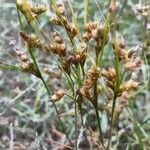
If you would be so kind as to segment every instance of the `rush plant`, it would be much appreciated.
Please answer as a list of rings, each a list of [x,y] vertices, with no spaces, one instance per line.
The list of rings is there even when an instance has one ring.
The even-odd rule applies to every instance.
[[[56,115],[60,129],[67,138],[65,145],[62,149],[96,149],[113,149],[115,144],[112,142],[112,138],[118,135],[118,131],[120,119],[120,116],[124,110],[128,107],[130,97],[134,91],[137,91],[141,86],[141,85],[136,74],[142,63],[142,60],[139,53],[137,52],[136,47],[129,48],[123,37],[117,34],[117,0],[110,0],[108,5],[107,12],[103,14],[103,19],[100,21],[89,20],[88,16],[89,10],[88,0],[84,0],[84,23],[81,25],[78,24],[77,17],[72,7],[70,0],[68,1],[72,14],[72,19],[67,16],[66,8],[63,2],[56,2],[52,0],[49,1],[50,6],[43,4],[38,4],[32,3],[27,0],[16,0],[16,6],[20,28],[19,35],[26,46],[21,49],[14,49],[16,57],[19,59],[20,65],[16,69],[33,75],[42,81],[51,102],[56,113]],[[66,130],[64,122],[57,105],[58,105],[60,101],[64,101],[65,98],[69,99],[72,104],[70,109],[73,109],[72,116],[74,120],[74,127],[75,129],[72,137],[67,133],[71,128]],[[49,16],[49,21],[59,27],[60,31],[53,27],[52,39],[50,37],[51,33],[47,33],[42,29],[40,27],[38,23],[38,18],[48,11],[53,12],[53,17]],[[56,71],[51,68],[42,68],[38,62],[35,53],[40,50],[43,54],[43,57],[54,57],[57,65]],[[55,88],[49,86],[48,81],[56,77],[58,77],[64,88]],[[105,59],[104,61],[105,51],[109,50],[111,54],[111,62],[109,65],[105,65]],[[94,122],[97,122],[96,129],[92,128],[88,120],[90,117],[91,110],[95,117],[91,118]],[[108,121],[107,128],[104,132],[103,128],[102,119],[103,113],[105,113]],[[27,23],[27,27],[24,26],[23,19],[26,19]],[[147,9],[143,11],[148,11],[150,7],[142,6]],[[93,130],[99,130],[98,134],[95,134]],[[24,49],[27,49],[26,53]]]

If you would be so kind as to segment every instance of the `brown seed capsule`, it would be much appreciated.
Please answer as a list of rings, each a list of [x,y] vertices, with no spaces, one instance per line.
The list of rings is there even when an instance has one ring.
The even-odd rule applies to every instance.
[[[54,39],[56,43],[62,43],[63,41],[61,37],[59,36],[55,36]]]
[[[23,54],[20,56],[20,60],[24,62],[28,60],[29,58],[28,59],[27,55]]]
[[[88,21],[90,22],[86,23],[85,28],[86,31],[90,31],[90,32],[97,27],[97,22]]]
[[[87,76],[83,84],[83,85],[80,90],[80,94],[84,97],[86,98],[90,98],[90,93],[91,89],[93,86],[96,80],[99,78],[100,74],[100,68],[92,66],[87,72]]]
[[[57,6],[58,11],[61,15],[65,15],[65,8],[63,4],[64,3],[58,3]]]
[[[128,81],[127,81],[121,84],[120,86],[120,90],[123,92],[124,91],[128,91],[136,89],[139,85],[139,82],[133,81],[134,80],[130,80]]]
[[[47,6],[43,4],[40,5],[39,3],[38,5],[34,5],[32,6],[31,4],[30,8],[31,6],[30,10],[37,16],[47,11]]]
[[[66,50],[67,46],[65,44],[61,44],[61,48],[64,52]]]
[[[115,0],[111,0],[110,3],[109,8],[108,9],[109,13],[113,13],[116,9],[116,4]]]
[[[91,37],[91,33],[87,32],[83,33],[83,40],[85,41],[89,41]]]
[[[125,47],[125,41],[122,39],[118,38],[118,40],[117,38],[114,44],[116,45],[114,45],[116,49],[121,49],[119,48],[124,49]]]
[[[141,63],[141,61],[139,57],[135,58],[134,60],[130,59],[129,59],[125,62],[124,66],[126,70],[130,70],[133,71],[139,67],[140,67]]]
[[[129,50],[128,51],[128,58],[132,58],[134,54],[136,54],[135,50],[131,49]]]
[[[60,20],[57,16],[53,16],[50,20],[52,22],[56,24],[57,25],[62,25]]]
[[[116,77],[116,72],[115,68],[109,68],[108,71],[108,78],[113,79]]]
[[[66,93],[62,90],[57,90],[59,91],[56,91],[54,95],[52,95],[50,99],[55,102],[59,101],[64,95]]]
[[[69,74],[70,74],[70,70],[71,72],[70,67],[70,63],[66,60],[68,59],[63,59],[61,62],[61,66],[63,70],[64,71]]]
[[[27,44],[29,48],[38,47],[36,48],[41,48],[42,47],[42,43],[41,43],[39,38],[34,34],[27,35],[26,33],[22,32],[20,32],[20,35],[22,38]]]
[[[108,80],[113,81],[114,81],[114,80],[116,76],[116,72],[114,68],[108,68],[107,70],[103,69],[102,70],[101,72],[103,76],[107,78]]]
[[[99,35],[99,33],[97,29],[94,29],[92,32],[92,37],[95,39],[97,39]]]
[[[29,68],[29,67],[28,63],[21,63],[21,68],[24,70],[28,70]]]

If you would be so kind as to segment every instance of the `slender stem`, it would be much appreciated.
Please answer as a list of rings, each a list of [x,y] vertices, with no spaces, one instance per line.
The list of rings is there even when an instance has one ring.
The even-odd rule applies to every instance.
[[[15,66],[5,63],[1,62],[3,63],[0,62],[0,64],[3,64],[1,65],[0,66],[0,68],[4,69],[8,69],[15,70],[22,71],[19,67]]]
[[[96,116],[98,124],[99,131],[101,144],[103,145],[103,139],[101,125],[100,118],[98,110],[98,108],[95,108],[96,114]]]
[[[100,141],[103,146],[103,138],[101,126],[100,117],[98,111],[98,99],[97,86],[97,80],[94,85],[94,98],[93,105],[95,109],[97,121],[98,122],[98,126],[100,137]]]
[[[83,118],[83,114],[82,103],[81,103],[79,108],[80,108],[81,121],[81,125],[84,126]]]
[[[77,150],[77,144],[78,134],[77,121],[77,102],[75,100],[75,150]]]
[[[106,19],[97,1],[98,0],[94,0],[97,7],[100,13],[100,14],[102,17],[105,23],[106,21]],[[100,3],[100,5],[101,5],[101,4]]]
[[[116,74],[115,89],[114,88],[115,92],[114,90],[114,96],[112,106],[111,118],[110,129],[109,137],[108,142],[108,148],[107,146],[108,150],[111,142],[112,134],[113,123],[114,119],[114,114],[116,102],[117,96],[119,91],[119,87],[122,81],[124,73],[122,76],[121,81],[120,79],[120,75],[119,62],[118,53],[116,47],[115,49],[115,65],[114,63],[115,66]]]
[[[68,4],[72,13],[73,20],[73,24],[74,23],[77,30],[77,34],[80,40],[81,42],[82,40],[82,36],[79,30],[78,24],[77,21],[77,17],[73,9],[71,2],[71,0],[67,0],[68,2]]]
[[[97,59],[97,63],[99,67],[102,65],[102,61],[103,53],[106,42],[107,38],[107,34],[109,30],[109,18],[110,20],[109,15],[107,15],[107,19],[105,25],[105,27],[103,33],[103,37],[102,46],[100,47],[100,51]]]
[[[73,47],[74,53],[77,49],[77,47],[74,40],[70,35],[67,29],[67,28],[63,23],[62,18],[58,11],[54,0],[50,0],[50,2],[56,14],[60,19],[60,20],[62,23],[62,24],[66,30],[68,36],[71,43]],[[75,147],[77,150],[77,135],[78,137],[77,128],[77,101],[74,101],[75,105],[75,117],[76,115],[75,120],[75,132],[76,136],[75,141],[76,139],[75,143]],[[77,84],[80,80],[80,68],[78,64],[78,67],[77,67],[75,72],[78,78],[75,80],[78,81]],[[76,20],[75,16],[73,16],[74,18],[74,22],[77,27]],[[73,91],[73,95],[76,96],[74,92],[74,89]],[[71,5],[71,3],[69,3],[71,8],[73,7]],[[73,9],[72,9],[72,13],[74,14]],[[79,88],[81,86],[79,82]],[[70,75],[69,78],[71,78]]]
[[[48,86],[45,81],[42,75],[38,65],[35,58],[31,49],[28,49],[34,63],[38,73],[39,77],[42,81],[46,89],[49,96],[51,95],[51,93],[48,87]],[[52,103],[56,112],[59,122],[61,126],[62,130],[66,136],[70,143],[71,144],[72,144],[71,139],[70,141],[69,137],[66,132],[65,128],[61,119],[59,115],[59,113],[56,105],[52,100]]]
[[[56,14],[60,19],[61,22],[66,31],[68,36],[73,48],[74,52],[76,52],[77,48],[76,44],[73,38],[71,37],[65,24],[63,24],[62,18],[58,11],[56,6],[54,0],[49,1],[51,2],[51,6],[52,5],[54,10]],[[77,129],[77,108],[76,104],[77,106],[77,101],[74,101],[75,107],[75,149],[77,149],[77,138],[78,134]],[[80,77],[81,77],[80,69],[80,65],[78,65],[74,71],[77,76],[78,77],[74,79],[77,81],[79,88],[81,85],[81,81]],[[74,22],[76,23],[76,18],[74,18]],[[74,94],[74,97],[76,97],[76,94]],[[73,13],[73,8],[72,11]],[[73,70],[73,67],[72,68]]]
[[[88,9],[88,0],[84,0],[84,27],[87,21]]]
[[[23,31],[23,25],[20,14],[17,4],[16,3],[17,14],[19,21],[21,31]]]
[[[100,140],[100,141],[103,146],[103,135],[102,131],[101,126],[100,118],[98,110],[98,98],[97,85],[97,81],[95,81],[94,86],[94,98],[93,105],[95,109],[96,115],[98,125]],[[96,55],[95,62],[97,68],[99,66],[99,57],[101,60],[100,61],[102,61],[102,57],[103,54],[101,52],[101,55],[99,49],[100,48],[96,49],[95,50]],[[102,52],[104,47],[104,44],[103,45],[101,51]],[[103,40],[105,40],[104,38]],[[102,42],[104,43],[104,41]]]
[[[112,137],[113,121],[114,119],[114,113],[116,101],[117,96],[115,94],[114,96],[112,105],[111,118],[110,127],[109,136],[107,149],[109,150],[110,145]]]
[[[114,87],[114,95],[112,105],[111,118],[110,127],[109,136],[107,148],[109,150],[110,145],[112,138],[112,133],[114,122],[114,115],[116,103],[117,95],[118,97],[119,88],[123,78],[123,74],[121,77],[120,71],[119,60],[118,53],[118,49],[116,48],[116,44],[114,44],[114,65],[116,73],[116,77],[114,85],[115,89]],[[111,20],[113,20],[114,26],[115,27],[111,28],[112,42],[115,43],[116,43],[116,22],[115,17],[116,13],[116,9],[115,9],[111,12],[110,17],[111,15]],[[113,0],[110,2],[114,3],[114,7],[116,7],[116,0]]]

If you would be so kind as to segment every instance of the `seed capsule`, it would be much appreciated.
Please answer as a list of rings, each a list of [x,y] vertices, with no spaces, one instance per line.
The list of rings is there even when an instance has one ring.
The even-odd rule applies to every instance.
[[[59,101],[64,95],[66,93],[62,90],[57,90],[59,91],[56,91],[54,95],[52,95],[50,99],[55,102]]]

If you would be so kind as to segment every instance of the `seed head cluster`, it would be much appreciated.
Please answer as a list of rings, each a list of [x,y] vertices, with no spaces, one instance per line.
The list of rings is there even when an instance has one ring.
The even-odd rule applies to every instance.
[[[51,51],[55,54],[58,54],[61,58],[61,56],[65,56],[66,55],[66,51],[67,47],[65,43],[64,43],[62,38],[61,37],[59,33],[55,32],[54,32],[53,36],[54,40],[54,43],[52,44],[46,45],[45,48],[46,50]]]
[[[20,35],[22,38],[26,43],[29,48],[42,48],[42,43],[41,43],[39,38],[33,33],[29,35],[25,34],[27,33],[21,32],[20,31]]]
[[[57,15],[51,18],[51,21],[56,24],[62,26],[64,26],[65,27],[68,34],[70,38],[74,38],[76,36],[77,32],[77,30],[74,24],[70,22],[69,21],[67,18],[64,5],[63,3],[57,3],[56,8],[57,6],[57,11],[58,11]]]
[[[80,90],[81,95],[86,98],[91,98],[91,90],[94,84],[100,76],[100,68],[99,68],[92,66],[87,72],[86,79],[84,81],[83,85]]]
[[[17,4],[18,9],[23,13],[29,24],[34,20],[35,20],[35,17],[37,17],[41,14],[47,11],[47,6],[42,4],[38,5],[40,4],[35,4],[31,3],[27,0],[17,0],[16,4]]]
[[[15,49],[15,51],[20,60],[21,64],[21,69],[24,71],[32,74],[37,75],[36,71],[34,67],[34,65],[30,58],[23,52],[17,49]]]
[[[137,55],[136,51],[135,51],[132,49],[127,51],[125,48],[125,43],[124,41],[120,39],[116,39],[115,43],[113,44],[114,48],[116,51],[120,61],[122,61],[126,70],[128,70],[132,71],[139,67],[141,65],[141,61],[139,56]]]

